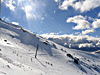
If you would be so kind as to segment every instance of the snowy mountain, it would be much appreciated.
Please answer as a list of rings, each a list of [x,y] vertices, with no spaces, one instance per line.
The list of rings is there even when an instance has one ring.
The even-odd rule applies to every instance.
[[[68,48],[76,49],[86,51],[92,52],[95,51],[100,50],[100,38],[99,37],[95,37],[86,35],[80,35],[76,36],[72,34],[70,35],[64,34],[66,35],[61,35],[47,34],[42,34],[41,36],[56,43],[58,43],[58,44]]]
[[[82,51],[80,50],[70,49],[56,43],[53,43],[55,42],[43,38],[38,35],[35,34],[17,25],[16,25],[3,21],[4,20],[0,20],[0,75],[99,75],[100,73],[100,51],[92,52]],[[35,59],[36,49],[37,51],[37,56]]]

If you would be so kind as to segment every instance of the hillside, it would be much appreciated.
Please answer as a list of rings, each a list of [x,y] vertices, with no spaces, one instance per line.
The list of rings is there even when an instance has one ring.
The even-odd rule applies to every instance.
[[[53,42],[53,41],[48,40],[41,37],[40,36],[33,33],[19,26],[6,22],[2,20],[0,20],[0,75],[99,75],[100,73],[100,55],[99,51],[94,52],[90,52],[73,49],[70,49]],[[39,45],[38,47],[37,58],[35,58],[36,48],[37,50],[37,45]]]

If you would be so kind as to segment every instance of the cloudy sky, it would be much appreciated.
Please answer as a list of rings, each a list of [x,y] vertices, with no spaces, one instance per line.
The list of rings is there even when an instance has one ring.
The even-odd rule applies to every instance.
[[[14,24],[19,25],[33,32],[35,32],[39,34],[52,33],[60,35],[65,34],[70,35],[68,34],[79,35],[87,35],[97,37],[99,36],[100,38],[100,0],[1,0],[1,18],[6,21]]]

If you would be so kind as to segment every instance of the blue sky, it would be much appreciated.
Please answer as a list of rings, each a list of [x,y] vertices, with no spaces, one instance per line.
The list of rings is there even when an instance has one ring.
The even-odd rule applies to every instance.
[[[84,35],[88,35],[96,37],[96,36],[100,36],[100,0],[1,0],[1,18],[6,21],[8,22],[12,22],[13,23],[21,26],[33,32],[40,34],[50,33],[59,34],[57,35],[65,34]]]

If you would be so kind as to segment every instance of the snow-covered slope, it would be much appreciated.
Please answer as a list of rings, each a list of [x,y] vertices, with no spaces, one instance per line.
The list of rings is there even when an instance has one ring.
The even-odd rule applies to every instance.
[[[10,23],[6,22],[2,20],[0,20],[0,75],[99,75],[100,73],[100,56],[99,51],[97,52],[92,52],[92,53],[84,51],[75,50],[66,48],[51,41],[44,39],[41,37],[19,26],[14,25]],[[37,50],[37,45],[39,45],[37,54],[37,58],[35,58],[36,48]]]

